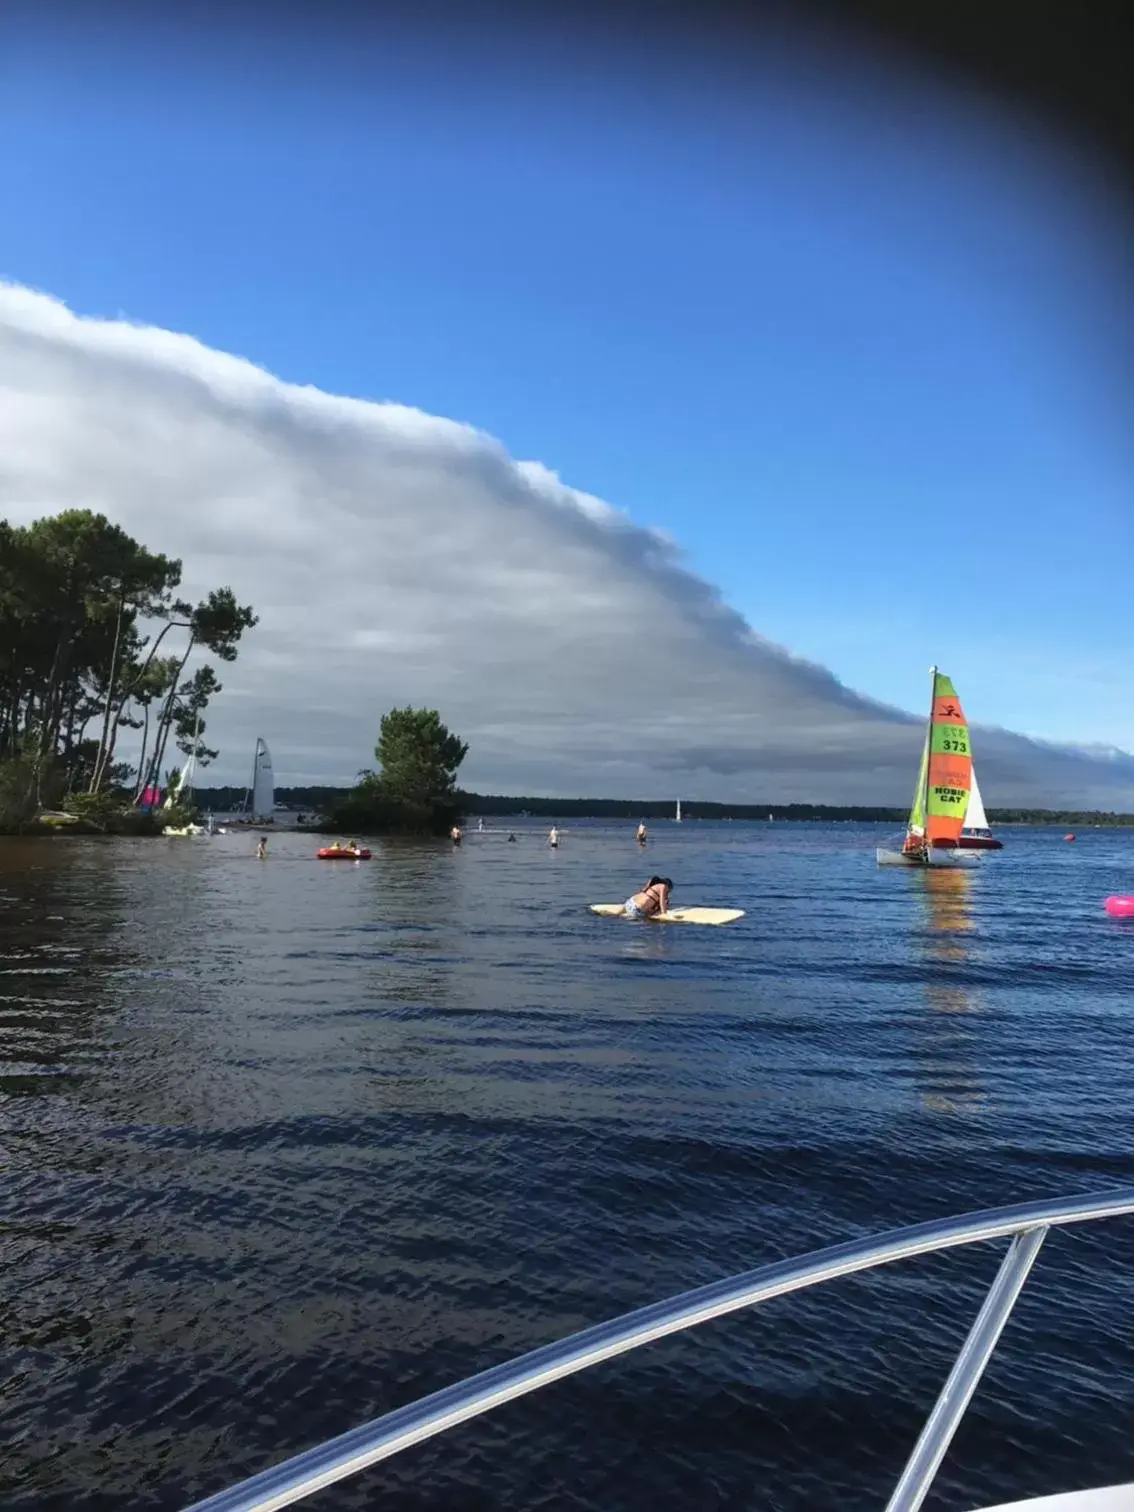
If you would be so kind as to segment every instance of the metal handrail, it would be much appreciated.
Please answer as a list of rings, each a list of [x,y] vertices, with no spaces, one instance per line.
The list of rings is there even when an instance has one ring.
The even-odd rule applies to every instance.
[[[194,1504],[184,1512],[274,1512],[458,1424],[565,1377],[654,1340],[766,1300],[844,1276],[922,1254],[1004,1237],[1014,1239],[887,1507],[887,1512],[916,1512],[935,1475],[1049,1228],[1134,1213],[1134,1186],[1102,1193],[1023,1203],[925,1223],[827,1247],[804,1256],[778,1261],[639,1309],[537,1349],[386,1414]]]

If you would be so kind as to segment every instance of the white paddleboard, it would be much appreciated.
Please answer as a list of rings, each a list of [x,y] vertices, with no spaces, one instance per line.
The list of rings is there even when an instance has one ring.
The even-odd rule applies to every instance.
[[[644,922],[684,923],[711,925],[723,925],[744,917],[744,910],[692,906],[675,908],[662,914],[652,916]],[[614,917],[625,916],[623,904],[598,903],[589,905],[590,911],[598,915]]]

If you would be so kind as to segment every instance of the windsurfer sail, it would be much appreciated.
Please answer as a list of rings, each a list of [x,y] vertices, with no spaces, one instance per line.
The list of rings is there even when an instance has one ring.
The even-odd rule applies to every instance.
[[[917,787],[909,819],[903,855],[915,864],[929,864],[930,851],[957,847],[969,805],[972,782],[972,764],[968,725],[959,699],[950,679],[932,668],[932,699]]]

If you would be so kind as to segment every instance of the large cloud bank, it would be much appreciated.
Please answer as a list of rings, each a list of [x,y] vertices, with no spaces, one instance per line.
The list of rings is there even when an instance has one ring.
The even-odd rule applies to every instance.
[[[152,548],[183,557],[189,595],[226,582],[261,615],[210,716],[209,740],[222,748],[216,780],[243,781],[257,734],[269,739],[279,782],[346,781],[371,760],[379,713],[396,702],[432,704],[472,745],[462,778],[479,790],[771,801],[904,802],[911,785],[920,737],[918,720],[855,694],[829,674],[764,639],[682,564],[678,548],[596,499],[573,490],[537,463],[513,461],[499,442],[469,427],[399,406],[358,401],[286,384],[253,365],[163,330],[77,317],[55,300],[16,286],[0,286],[0,514],[19,523],[69,506],[100,509]],[[976,742],[983,786],[990,801],[1128,807],[1134,762],[1120,753],[1092,755],[988,730]]]

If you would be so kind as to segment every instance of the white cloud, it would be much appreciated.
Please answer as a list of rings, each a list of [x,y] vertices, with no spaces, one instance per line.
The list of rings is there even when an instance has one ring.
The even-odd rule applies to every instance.
[[[69,506],[101,509],[149,546],[183,558],[190,597],[226,582],[261,615],[209,718],[209,740],[223,749],[214,776],[242,782],[257,733],[272,745],[278,781],[347,781],[370,760],[380,713],[396,702],[428,703],[472,744],[462,778],[481,791],[903,803],[912,784],[920,733],[917,720],[854,694],[829,674],[763,639],[683,564],[676,544],[602,501],[572,489],[538,462],[515,462],[498,442],[475,429],[393,404],[375,404],[282,383],[253,365],[171,332],[75,316],[57,301],[20,287],[0,285],[0,512],[18,522]],[[1131,792],[1134,763],[1127,754],[1087,754],[982,730],[977,747],[988,800],[1122,806]]]

